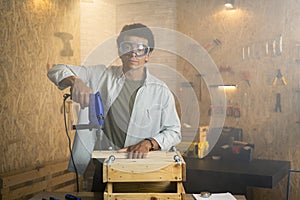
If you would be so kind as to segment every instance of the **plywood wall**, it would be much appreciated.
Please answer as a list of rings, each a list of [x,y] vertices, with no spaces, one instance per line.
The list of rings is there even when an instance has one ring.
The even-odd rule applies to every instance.
[[[10,1],[0,1],[0,63],[1,69],[0,78],[1,82],[0,89],[0,119],[1,123],[0,134],[0,162],[1,164],[0,173],[35,165],[46,161],[68,159],[67,139],[65,135],[63,123],[63,117],[61,109],[62,103],[62,95],[48,79],[46,74],[50,66],[54,63],[68,63],[79,64],[80,60],[79,33],[79,23],[80,17],[79,8],[79,0],[68,0],[58,1],[44,0],[40,1],[34,0],[12,0]],[[64,49],[63,36],[57,32],[65,32],[70,34],[74,38],[69,41],[74,55],[66,56],[60,51]]]
[[[220,70],[225,83],[238,85],[237,91],[227,93],[227,102],[240,105],[241,113],[241,118],[227,117],[224,125],[242,128],[244,132],[245,140],[255,144],[255,158],[281,160],[290,160],[293,168],[300,169],[300,146],[298,140],[300,131],[299,116],[299,96],[300,65],[295,61],[298,56],[298,47],[300,38],[299,17],[300,5],[298,1],[290,0],[285,1],[273,0],[261,1],[257,0],[253,1],[242,0],[236,1],[236,11],[224,10],[223,2],[216,0],[187,0],[178,2],[177,11],[178,29],[196,40],[203,46],[217,37],[223,44],[209,53]],[[286,178],[274,189],[270,190],[254,189],[254,199],[285,199],[286,183]],[[286,86],[279,79],[276,85],[272,84],[279,68],[287,81]],[[281,93],[281,100],[282,112],[275,112],[276,98],[277,93]],[[300,199],[299,189],[293,191],[295,199]],[[281,54],[278,46],[281,35],[283,44]],[[192,79],[193,74],[188,74],[186,70],[182,72]],[[299,185],[299,180],[294,179],[293,186]],[[266,43],[269,43],[269,51],[266,53]],[[273,51],[273,44],[275,40],[275,55]],[[201,111],[208,117],[206,109]]]
[[[116,33],[116,6],[109,1],[98,0],[90,2],[82,2],[80,5],[80,12],[81,16],[80,20],[81,26],[80,30],[81,52],[81,61],[84,62],[89,56],[91,52],[109,38],[114,36]]]

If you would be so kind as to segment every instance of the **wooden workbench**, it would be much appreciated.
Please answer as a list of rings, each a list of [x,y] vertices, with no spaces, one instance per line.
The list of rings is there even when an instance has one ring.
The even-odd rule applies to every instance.
[[[161,199],[184,200],[185,192],[183,185],[183,181],[185,181],[186,170],[185,163],[180,153],[181,152],[155,151],[149,152],[146,158],[140,159],[127,159],[127,153],[122,153],[115,151],[94,151],[92,157],[96,159],[106,159],[103,163],[103,182],[107,183],[105,192],[104,193],[104,199],[107,200],[119,199],[121,200],[134,199],[138,200],[143,199]]]

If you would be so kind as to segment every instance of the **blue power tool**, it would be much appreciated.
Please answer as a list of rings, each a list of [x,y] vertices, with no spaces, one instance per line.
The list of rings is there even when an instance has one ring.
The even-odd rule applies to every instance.
[[[98,92],[94,94],[90,94],[89,113],[89,124],[83,124],[73,125],[73,130],[77,130],[90,129],[88,130],[97,129],[101,129],[104,123],[104,108],[100,92]]]

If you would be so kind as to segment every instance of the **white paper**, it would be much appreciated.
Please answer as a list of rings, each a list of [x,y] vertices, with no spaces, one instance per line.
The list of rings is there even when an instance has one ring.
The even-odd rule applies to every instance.
[[[200,194],[193,194],[193,197],[197,200],[236,200],[236,199],[232,194],[227,192],[228,193],[214,193],[209,196],[211,197],[205,198],[206,197],[201,197]]]

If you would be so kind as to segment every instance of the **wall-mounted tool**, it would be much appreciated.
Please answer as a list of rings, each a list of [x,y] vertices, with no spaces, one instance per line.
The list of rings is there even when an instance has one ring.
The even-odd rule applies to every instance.
[[[259,42],[255,43],[246,45],[248,46],[243,46],[242,49],[242,61],[244,61],[248,59],[260,59],[262,55],[263,56],[270,56],[274,57],[281,56],[283,52],[283,38],[282,34],[279,35],[272,39],[269,39],[266,41]]]
[[[273,56],[276,56],[276,40],[273,40],[272,44]]]
[[[249,46],[245,47],[243,47],[242,50],[242,60],[245,60],[245,53],[248,59],[249,59],[251,55],[251,47]]]
[[[279,54],[281,55],[283,51],[283,42],[282,35],[280,35],[279,40]]]
[[[266,55],[268,55],[268,50],[269,46],[271,47],[272,51],[272,54],[270,55],[276,56],[280,56],[283,52],[283,38],[281,34],[280,36],[276,38],[271,41],[269,41],[270,43],[270,45],[267,43],[266,50]]]
[[[284,85],[287,85],[286,79],[285,78],[282,74],[280,69],[279,68],[276,76],[274,80],[273,81],[273,85],[276,85],[278,78],[279,80],[280,78]]]
[[[231,68],[233,67],[227,66],[220,66],[219,69],[220,72],[223,73],[227,73],[231,75],[234,75],[235,73],[233,69]]]
[[[241,114],[240,107],[237,102],[233,109],[233,116],[236,118],[240,118]]]
[[[282,112],[281,103],[281,94],[279,93],[276,94],[276,99],[275,112]]]
[[[234,106],[230,103],[227,104],[226,112],[226,116],[229,117],[233,116],[233,111],[234,113],[233,107]]]
[[[265,47],[265,54],[268,55],[269,53],[269,46],[268,42],[266,42]]]
[[[231,102],[228,102],[226,110],[226,115],[227,117],[231,117],[240,118],[241,114],[240,107],[237,102],[236,104],[235,102],[235,105],[231,104]]]
[[[221,42],[219,39],[214,39],[213,41],[205,45],[204,48],[208,51],[206,52],[210,52],[216,47],[221,46],[222,43]]]
[[[251,76],[251,72],[249,71],[242,71],[240,74],[241,77],[243,81],[245,81],[249,87],[251,86],[250,83]]]
[[[73,56],[73,49],[72,51],[70,40],[74,39],[73,38],[73,35],[69,33],[65,32],[55,32],[54,34],[55,36],[60,38],[61,39],[62,39],[63,44],[63,48],[60,52],[60,55],[66,57]]]
[[[295,60],[297,64],[300,64],[300,44],[296,44],[297,52],[297,58]]]

